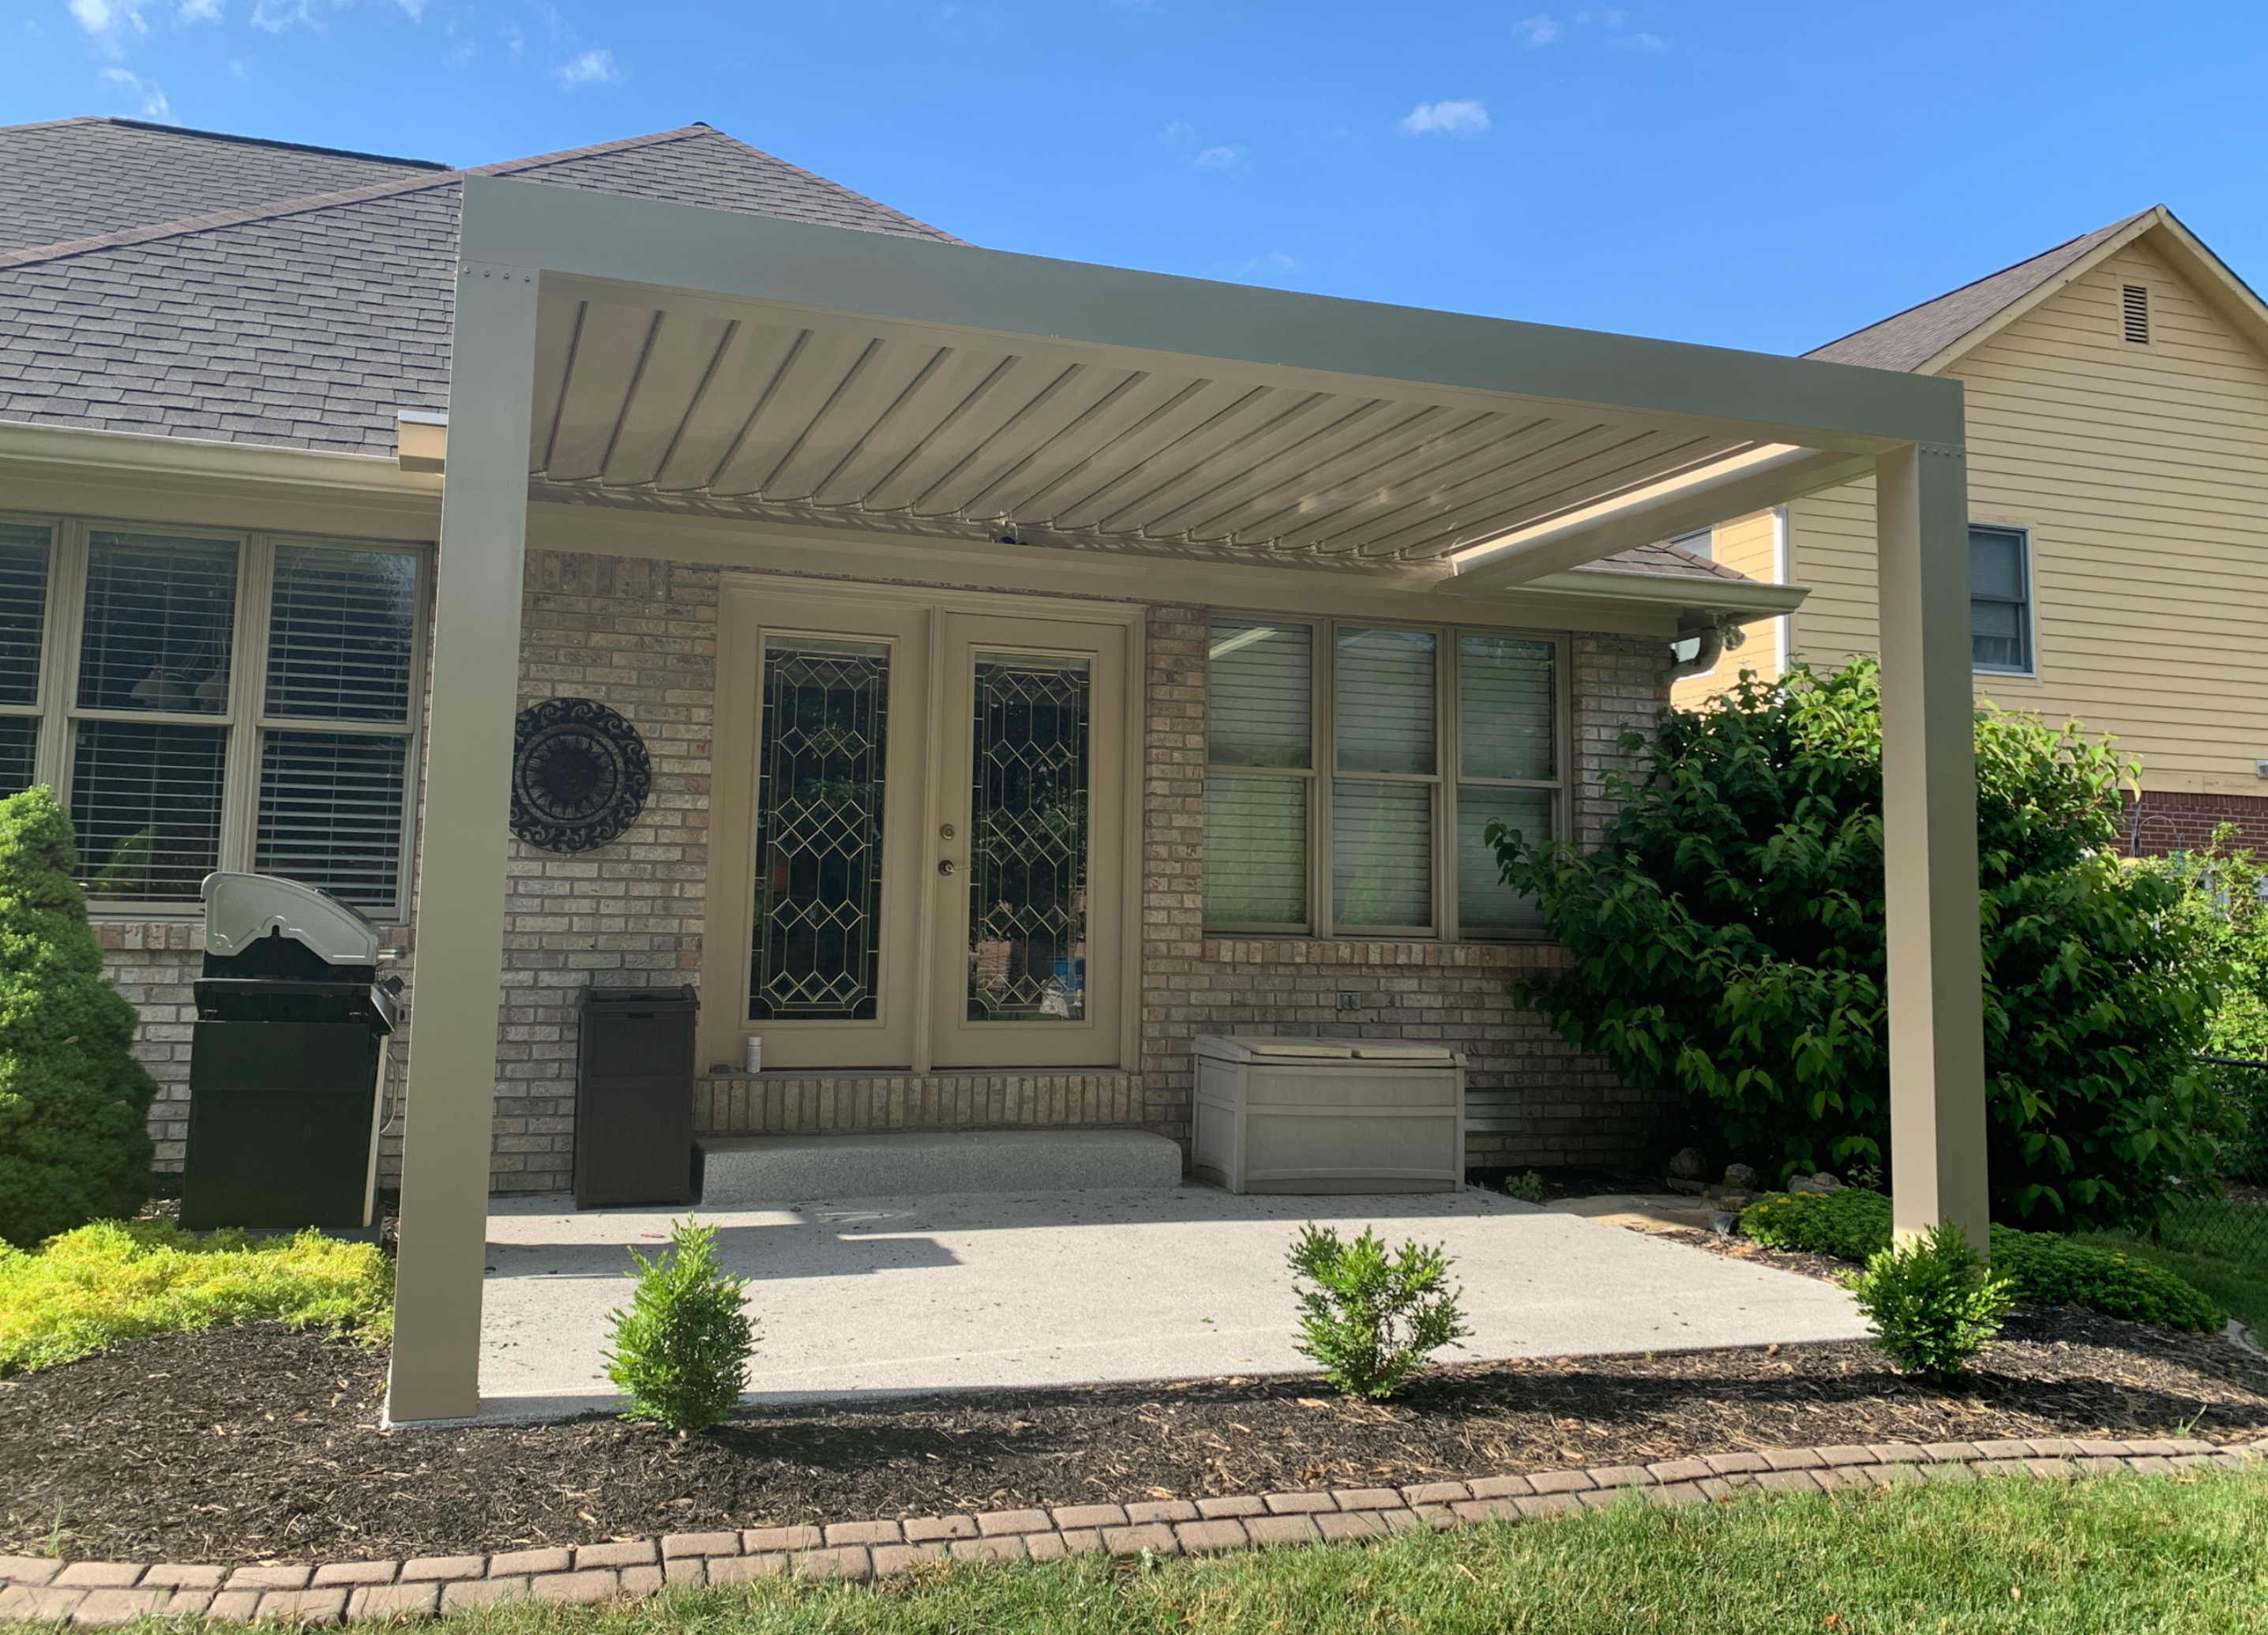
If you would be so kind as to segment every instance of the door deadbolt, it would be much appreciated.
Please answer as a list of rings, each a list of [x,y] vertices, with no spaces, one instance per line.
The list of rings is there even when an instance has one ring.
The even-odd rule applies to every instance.
[[[942,876],[951,876],[956,873],[956,863],[951,859],[940,859],[938,865],[938,873]]]

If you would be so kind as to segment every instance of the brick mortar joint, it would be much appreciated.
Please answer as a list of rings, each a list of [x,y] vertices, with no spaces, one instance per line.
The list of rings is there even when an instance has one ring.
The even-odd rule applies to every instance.
[[[660,1536],[608,1543],[379,1561],[218,1567],[210,1564],[63,1563],[33,1558],[0,1558],[0,1589],[52,1594],[121,1592],[174,1597],[252,1593],[289,1600],[337,1595],[339,1619],[369,1599],[368,1616],[392,1616],[399,1600],[367,1594],[383,1590],[441,1596],[451,1585],[604,1580],[616,1591],[642,1594],[685,1579],[670,1569],[714,1560],[750,1560],[764,1572],[846,1570],[853,1555],[871,1572],[873,1550],[906,1550],[910,1561],[950,1544],[970,1544],[963,1558],[1030,1554],[1030,1540],[1049,1540],[1048,1557],[1113,1547],[1102,1535],[1164,1532],[1166,1537],[1129,1546],[1179,1550],[1244,1546],[1296,1533],[1309,1539],[1382,1536],[1396,1527],[1445,1525],[1513,1512],[1473,1508],[1535,1499],[1534,1515],[1625,1491],[1734,1490],[1819,1489],[1810,1471],[1940,1468],[2050,1478],[2099,1472],[2110,1466],[2143,1470],[2268,1462],[2268,1438],[2220,1446],[2196,1439],[2029,1439],[1928,1444],[1837,1445],[1735,1452],[1633,1465],[1486,1475],[1403,1486],[1255,1494],[1116,1505],[1087,1505]],[[1371,1519],[1374,1527],[1322,1528],[1315,1519]],[[652,1576],[652,1585],[625,1585],[624,1572]],[[1216,1529],[1183,1540],[1181,1528]],[[83,1581],[60,1582],[79,1567]]]

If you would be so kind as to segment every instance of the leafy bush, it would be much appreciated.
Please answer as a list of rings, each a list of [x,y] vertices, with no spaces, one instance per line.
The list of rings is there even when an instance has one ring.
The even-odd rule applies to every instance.
[[[1992,1270],[2007,1278],[2014,1299],[2036,1306],[2075,1305],[2125,1320],[2183,1329],[2217,1330],[2225,1320],[2212,1300],[2174,1272],[2124,1251],[2078,1243],[2060,1235],[1994,1226],[1991,1232]],[[1854,1188],[1831,1195],[1772,1195],[1749,1207],[1741,1219],[1742,1231],[1772,1248],[1829,1254],[1848,1261],[1869,1262],[1892,1245],[1892,1200],[1872,1190]]]
[[[1430,1353],[1469,1334],[1457,1300],[1462,1291],[1446,1287],[1449,1261],[1441,1246],[1425,1247],[1409,1240],[1392,1257],[1369,1226],[1352,1243],[1343,1243],[1336,1229],[1318,1227],[1310,1223],[1288,1255],[1292,1271],[1316,1286],[1296,1289],[1301,1307],[1298,1350],[1322,1366],[1326,1378],[1345,1394],[1382,1399],[1391,1396],[1424,1366]]]
[[[129,1050],[139,1019],[132,1006],[103,980],[99,948],[88,925],[85,895],[73,880],[79,864],[70,819],[43,785],[0,800],[0,1241],[26,1248],[96,1219],[130,1215],[148,1196],[151,1144],[144,1122],[156,1086]]]
[[[1992,1234],[1993,1269],[2009,1278],[2019,1299],[2032,1306],[2077,1305],[2113,1317],[2172,1329],[2212,1332],[2222,1329],[2227,1317],[2208,1297],[2174,1272],[2124,1252],[2076,1243],[2058,1235],[1997,1230]]]
[[[1532,1169],[1517,1175],[1507,1175],[1504,1182],[1504,1190],[1508,1197],[1517,1200],[1535,1204],[1542,1203],[1545,1189],[1543,1180],[1538,1172]]]
[[[689,1218],[673,1226],[671,1248],[651,1262],[633,1249],[637,1283],[630,1307],[612,1314],[614,1350],[606,1354],[608,1377],[631,1402],[627,1418],[655,1421],[681,1434],[707,1429],[731,1411],[745,1385],[747,1361],[755,1344],[755,1331],[742,1304],[747,1280],[726,1275],[716,1258],[716,1227],[697,1225]]]
[[[375,1245],[342,1242],[311,1230],[290,1238],[252,1239],[240,1232],[219,1232],[200,1238],[169,1222],[99,1222],[51,1239],[29,1253],[0,1245],[0,1373],[52,1366],[126,1339],[260,1321],[355,1330],[364,1337],[381,1338],[391,1331],[392,1263]]]
[[[1591,853],[1491,829],[1507,885],[1538,897],[1549,928],[1575,957],[1557,978],[1518,985],[1521,1001],[1545,1012],[1570,1041],[1607,1057],[1631,1084],[1675,1094],[1715,1141],[1773,1175],[1886,1164],[1889,1131],[1879,667],[1863,659],[1833,674],[1798,667],[1779,684],[1745,677],[1727,698],[1702,711],[1663,713],[1643,780],[1615,788],[1628,801]],[[1990,1162],[1996,1215],[2071,1228],[2146,1219],[2174,1175],[2208,1174],[2230,1121],[2214,1086],[2193,1061],[2218,996],[2219,971],[2163,875],[2118,863],[2123,768],[2106,744],[1984,706],[1976,725]]]
[[[1742,1212],[1740,1223],[1742,1232],[1768,1246],[1782,1249],[1820,1253],[1861,1263],[1890,1243],[1892,1236],[1892,1200],[1879,1192],[1856,1187],[1830,1194],[1774,1194],[1759,1200]]]
[[[1940,1381],[1957,1378],[1998,1330],[2000,1319],[2014,1301],[2010,1285],[2005,1278],[1989,1275],[1959,1224],[1942,1220],[1923,1235],[1874,1254],[1852,1285],[1855,1302],[1875,1332],[1876,1343],[1904,1372]]]
[[[2245,1063],[2268,1059],[2268,905],[2260,895],[2268,875],[2251,851],[2238,845],[2235,825],[2221,825],[2203,851],[2150,860],[2138,866],[2165,877],[2180,894],[2177,913],[2199,939],[2207,956],[2224,969],[2219,1002],[2208,1018],[2205,1048],[2213,1056]],[[2211,1064],[2206,1070],[2234,1109],[2228,1145],[2221,1155],[2221,1173],[2237,1178],[2268,1180],[2268,1068]]]

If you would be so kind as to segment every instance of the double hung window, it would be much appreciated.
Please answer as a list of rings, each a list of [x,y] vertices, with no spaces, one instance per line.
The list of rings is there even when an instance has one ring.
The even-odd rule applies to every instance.
[[[97,907],[166,909],[195,903],[202,875],[217,868],[252,869],[295,878],[380,915],[403,911],[426,557],[414,547],[347,544],[273,536],[48,522],[0,522],[0,793],[42,782],[54,785],[74,817],[85,882]]]
[[[1973,525],[1970,530],[1973,669],[2000,674],[2029,674],[2034,671],[2029,533],[2024,529]]]
[[[1540,928],[1535,905],[1504,887],[1486,832],[1497,822],[1535,843],[1557,836],[1563,792],[1557,642],[1547,637],[1448,628],[1223,615],[1210,630],[1204,875],[1207,924],[1219,929],[1316,934],[1489,937]]]

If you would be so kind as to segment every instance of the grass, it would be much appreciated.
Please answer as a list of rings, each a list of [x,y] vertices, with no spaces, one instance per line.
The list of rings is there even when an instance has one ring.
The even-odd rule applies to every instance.
[[[2268,1268],[2213,1256],[2184,1252],[2124,1234],[2093,1234],[2075,1235],[2076,1242],[2121,1252],[2160,1266],[2183,1278],[2242,1324],[2268,1336]]]
[[[925,1570],[875,1587],[776,1581],[584,1609],[504,1606],[452,1617],[439,1635],[1543,1635],[1832,1631],[2068,1632],[2260,1631],[2268,1624],[2268,1474],[2205,1472],[2184,1477],[2095,1477],[2074,1484],[2007,1479],[1874,1493],[1776,1499],[1666,1512],[1635,1502],[1550,1523],[1495,1524],[1359,1547],[1309,1548],[1199,1559]]]
[[[375,1245],[346,1243],[311,1231],[291,1238],[255,1240],[236,1231],[193,1235],[167,1222],[99,1222],[49,1240],[28,1253],[0,1244],[0,1374],[54,1366],[122,1340],[255,1321],[355,1329],[374,1338],[391,1331],[392,1265]]]

